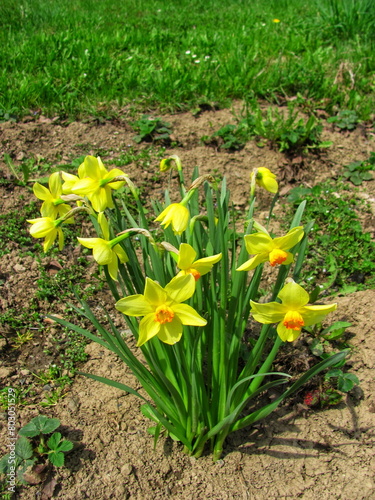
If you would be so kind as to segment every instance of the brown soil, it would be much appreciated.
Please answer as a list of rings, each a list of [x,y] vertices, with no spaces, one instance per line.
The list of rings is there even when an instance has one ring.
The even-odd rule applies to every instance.
[[[66,466],[55,473],[56,486],[52,498],[71,499],[216,499],[322,499],[359,500],[375,499],[375,458],[373,454],[375,414],[374,356],[375,352],[374,312],[375,290],[368,290],[337,297],[338,309],[328,320],[350,320],[351,343],[354,348],[350,362],[352,371],[360,380],[360,387],[350,393],[338,406],[323,410],[309,409],[296,400],[281,407],[266,420],[253,427],[236,433],[229,437],[222,460],[214,464],[209,455],[196,460],[183,455],[181,445],[162,437],[153,452],[153,438],[147,434],[148,423],[139,410],[141,402],[131,395],[76,375],[73,383],[54,407],[41,408],[45,388],[36,389],[30,405],[17,407],[17,425],[21,427],[40,412],[61,419],[63,436],[76,442],[75,450],[66,456]],[[281,195],[285,195],[291,187],[301,182],[311,186],[326,178],[337,178],[343,166],[353,161],[367,159],[374,149],[374,140],[364,126],[347,135],[325,128],[323,140],[333,140],[334,145],[319,156],[289,158],[266,145],[260,148],[250,141],[242,151],[232,153],[203,146],[199,138],[211,134],[221,126],[234,121],[231,110],[207,111],[194,118],[188,114],[164,116],[174,127],[173,139],[179,146],[166,148],[165,155],[179,154],[188,177],[197,164],[202,173],[220,173],[226,175],[235,205],[242,211],[248,201],[249,173],[254,167],[267,166],[281,178]],[[16,165],[30,157],[53,164],[69,163],[72,159],[84,154],[102,154],[106,165],[132,147],[137,152],[145,145],[136,146],[132,139],[134,133],[125,118],[117,123],[75,122],[66,125],[44,117],[29,117],[23,123],[0,123],[0,154],[9,153]],[[66,305],[52,298],[48,301],[34,299],[42,269],[53,275],[62,265],[56,256],[46,256],[39,265],[20,245],[14,244],[2,259],[0,266],[1,289],[0,308],[1,315],[10,309],[35,308],[42,317],[48,313],[63,314]],[[35,385],[34,373],[47,368],[65,346],[54,340],[62,331],[53,323],[39,321],[32,340],[16,350],[10,349],[6,340],[0,340],[2,362],[0,372],[1,387]],[[81,371],[108,377],[139,389],[137,381],[118,359],[94,343],[86,346],[89,357]],[[0,161],[2,214],[19,210],[33,198],[29,188],[14,185],[5,162]],[[164,185],[162,180],[154,179],[158,161],[155,148],[154,165],[134,163],[122,168],[144,189],[145,197],[154,188],[160,193]],[[41,493],[41,485],[19,489],[17,499],[49,498],[48,492]],[[375,207],[375,181],[368,181],[357,194]],[[62,254],[64,268],[76,262],[80,251],[69,245]],[[1,455],[6,451],[7,434],[6,413],[0,415]],[[365,231],[374,232],[374,217],[366,216],[363,221]],[[259,208],[265,210],[269,196],[262,192],[258,200]],[[93,300],[111,302],[105,291],[98,291]],[[4,332],[11,343],[16,333],[3,324]],[[92,275],[96,266],[90,265],[86,275]],[[100,283],[100,278],[93,277],[93,283]]]

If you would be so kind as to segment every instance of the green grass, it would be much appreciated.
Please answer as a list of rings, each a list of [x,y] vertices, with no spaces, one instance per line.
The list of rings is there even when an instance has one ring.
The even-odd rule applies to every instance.
[[[161,0],[96,1],[92,0],[2,0],[0,7],[0,119],[32,112],[74,117],[90,114],[112,116],[126,104],[145,109],[151,106],[167,109],[193,108],[202,103],[217,102],[224,105],[234,98],[246,99],[261,98],[277,101],[281,97],[298,93],[318,102],[326,98],[325,107],[329,111],[336,107],[355,108],[362,119],[367,119],[373,110],[375,81],[374,76],[375,3],[371,0],[313,0],[307,3],[296,0],[255,0],[251,2],[238,0],[184,0],[166,2]],[[273,23],[275,17],[281,23]]]

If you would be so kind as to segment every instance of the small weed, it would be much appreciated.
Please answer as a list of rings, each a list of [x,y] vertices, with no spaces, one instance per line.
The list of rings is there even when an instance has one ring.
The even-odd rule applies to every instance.
[[[16,337],[13,341],[13,349],[17,349],[21,348],[24,344],[29,342],[33,339],[34,335],[33,331],[28,330],[24,333],[16,332]]]
[[[354,130],[358,124],[359,120],[358,116],[356,112],[351,110],[342,110],[335,116],[328,118],[327,121],[329,123],[333,123],[337,127],[342,130]]]
[[[34,418],[19,431],[19,437],[14,445],[14,449],[0,459],[0,473],[12,477],[17,485],[28,484],[35,484],[43,482],[46,478],[47,472],[51,470],[53,466],[60,467],[64,466],[65,457],[65,453],[73,449],[73,443],[63,438],[60,432],[54,432],[60,425],[60,420],[53,418],[49,418],[43,415]]]
[[[352,390],[355,385],[359,385],[359,381],[355,374],[344,372],[346,361],[345,358],[328,371],[324,376],[324,380],[319,389],[309,392],[305,396],[304,401],[307,406],[319,406],[324,407],[337,404],[342,400],[343,394]],[[321,324],[314,325],[313,327],[306,327],[306,329],[314,338],[310,345],[310,349],[313,355],[325,360],[334,354],[332,348],[339,349],[340,351],[350,349],[350,347],[345,340],[346,329],[350,327],[351,323],[341,321],[337,321],[327,328],[323,329]]]
[[[368,171],[374,170],[375,160],[375,153],[372,152],[369,159],[365,161],[360,161],[354,162],[346,166],[344,170],[344,177],[355,185],[357,186],[362,184],[363,181],[373,180],[373,175]]]
[[[363,231],[355,209],[363,210],[365,206],[363,201],[354,198],[350,189],[344,184],[333,184],[327,181],[312,188],[297,187],[291,190],[288,200],[297,205],[303,199],[307,201],[305,213],[306,220],[314,220],[313,232],[314,236],[314,247],[309,253],[303,278],[306,282],[313,281],[322,284],[324,289],[330,289],[331,292],[338,291],[342,293],[347,293],[357,290],[371,288],[375,283],[375,264],[373,258],[375,246],[370,234]]]
[[[133,125],[134,129],[139,133],[132,138],[136,143],[147,142],[153,142],[164,143],[168,144],[170,141],[170,136],[172,132],[171,124],[163,121],[159,118],[153,118],[145,114],[141,119],[137,120]]]
[[[35,202],[31,202],[30,204],[24,206],[23,210],[17,210],[5,213],[0,215],[0,257],[10,252],[15,245],[21,247],[30,247],[36,250],[40,245],[39,243],[35,243],[35,241],[25,230],[26,220],[38,217],[40,216],[37,206]]]

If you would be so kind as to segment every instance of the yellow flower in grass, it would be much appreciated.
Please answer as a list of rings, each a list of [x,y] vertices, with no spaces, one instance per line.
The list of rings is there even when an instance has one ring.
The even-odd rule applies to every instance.
[[[52,173],[49,178],[49,189],[37,182],[33,186],[34,195],[39,199],[44,201],[41,207],[41,213],[43,217],[49,217],[53,219],[64,216],[70,210],[70,206],[61,199],[61,195],[63,194],[62,187],[62,182],[59,172]],[[71,219],[69,222],[73,222]]]
[[[129,234],[120,236],[111,240],[110,239],[110,235],[108,223],[103,213],[99,213],[98,217],[98,221],[102,231],[103,238],[77,238],[82,245],[93,250],[93,256],[96,262],[100,265],[108,265],[108,271],[112,279],[117,281],[118,267],[118,259],[122,263],[128,262],[128,257],[126,253],[119,243],[123,239],[129,236]]]
[[[282,302],[271,302],[262,304],[250,301],[251,307],[251,313],[255,320],[264,324],[278,323],[277,332],[281,339],[284,341],[292,342],[298,338],[301,332],[302,327],[312,325],[321,322],[325,316],[337,308],[337,304],[321,305],[307,305],[309,301],[309,294],[298,284],[293,281],[284,286],[278,295]]]
[[[292,229],[284,236],[272,239],[272,237],[266,232],[260,232],[253,234],[244,236],[246,248],[249,254],[255,254],[251,259],[247,261],[238,268],[237,271],[247,271],[253,269],[263,262],[269,261],[272,267],[278,264],[289,265],[293,260],[294,256],[288,250],[294,247],[302,238],[304,233],[302,225]]]
[[[276,175],[271,172],[268,168],[260,167],[254,170],[251,174],[251,181],[255,174],[255,178],[256,184],[270,192],[274,194],[278,193],[278,183],[276,179]]]
[[[190,306],[182,303],[189,299],[193,294],[195,290],[195,281],[192,275],[189,274],[184,276],[176,276],[163,288],[156,282],[148,278],[146,280],[144,295],[140,294],[130,296],[119,300],[116,304],[116,308],[123,313],[129,316],[144,316],[139,325],[139,331],[138,346],[141,346],[156,335],[162,342],[173,345],[180,340],[183,330],[183,325],[200,326],[205,326],[207,322]]]
[[[54,219],[50,217],[44,217],[31,220],[26,220],[33,225],[30,229],[30,234],[35,238],[44,238],[43,249],[45,253],[50,249],[54,242],[57,237],[59,242],[59,250],[62,250],[64,245],[64,236],[62,230],[59,226],[62,224],[63,220],[62,218],[58,219]]]
[[[201,259],[195,260],[197,254],[193,247],[188,244],[183,243],[180,245],[177,266],[181,270],[177,276],[182,276],[190,274],[193,276],[196,281],[203,275],[204,275],[211,271],[213,265],[220,261],[222,254],[212,255],[214,256],[206,257]]]
[[[112,197],[112,190],[121,188],[125,181],[110,182],[116,177],[126,175],[120,170],[115,168],[109,171],[105,168],[100,158],[96,158],[92,156],[86,156],[85,160],[80,166],[78,170],[78,180],[74,182],[74,179],[67,177],[67,185],[63,187],[66,192],[69,189],[71,193],[87,197],[91,203],[93,208],[97,212],[101,212],[108,208],[114,208]]]
[[[155,222],[159,222],[163,225],[165,229],[172,224],[172,229],[175,234],[180,234],[185,231],[188,225],[190,215],[188,208],[181,203],[173,203],[160,213],[160,214],[155,220]]]

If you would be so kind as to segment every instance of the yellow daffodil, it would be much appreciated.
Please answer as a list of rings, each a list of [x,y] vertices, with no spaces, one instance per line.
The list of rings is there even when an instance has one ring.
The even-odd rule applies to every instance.
[[[278,19],[276,18],[272,20],[274,21],[272,22],[276,23],[280,23],[281,21]]]
[[[43,246],[44,253],[50,249],[54,242],[57,236],[59,241],[59,250],[62,250],[64,243],[64,236],[60,226],[64,220],[62,218],[58,219],[54,219],[50,217],[44,217],[31,220],[27,220],[27,222],[31,223],[30,234],[35,238],[45,238]]]
[[[59,172],[54,172],[49,178],[49,189],[37,182],[33,186],[34,195],[39,199],[44,201],[41,207],[41,213],[43,217],[48,217],[53,219],[64,216],[70,210],[70,206],[65,203],[61,198],[62,192],[62,181]],[[69,222],[73,222],[71,219]]]
[[[180,234],[185,231],[188,225],[190,215],[188,208],[181,203],[173,203],[160,213],[160,215],[154,221],[159,222],[166,228],[172,223],[172,228],[175,234]]]
[[[69,188],[71,193],[87,197],[91,203],[93,208],[97,212],[101,212],[108,208],[114,208],[112,197],[112,190],[120,188],[124,183],[124,181],[111,182],[114,178],[126,175],[120,170],[115,168],[109,171],[105,168],[100,158],[96,158],[92,156],[86,156],[85,160],[80,166],[78,170],[78,175],[79,179],[74,182],[74,179],[67,177],[67,185],[63,187],[66,192]]]
[[[102,211],[98,216],[98,221],[102,231],[103,238],[77,238],[82,245],[93,250],[93,256],[96,262],[100,265],[107,265],[111,278],[117,281],[118,267],[118,259],[122,263],[128,262],[128,257],[123,248],[118,243],[130,235],[123,235],[110,240],[110,235],[108,223]]]
[[[264,324],[279,323],[277,327],[277,333],[283,341],[291,342],[297,339],[301,332],[302,327],[312,325],[321,322],[325,316],[337,308],[337,304],[321,305],[307,305],[309,300],[309,294],[299,285],[293,281],[283,287],[278,296],[282,302],[257,303],[250,300],[252,317],[257,321]]]
[[[293,254],[287,251],[294,247],[302,238],[304,233],[302,225],[292,229],[284,236],[272,239],[272,238],[268,233],[263,231],[253,234],[244,236],[246,248],[249,254],[255,254],[252,258],[240,266],[236,271],[247,271],[253,269],[263,262],[269,261],[272,267],[278,264],[289,265],[293,260]]]
[[[148,278],[146,280],[144,295],[139,294],[130,296],[119,300],[116,304],[116,308],[123,313],[129,316],[144,316],[139,325],[139,332],[138,347],[156,336],[163,342],[172,345],[179,341],[182,335],[183,325],[201,326],[205,326],[207,322],[189,305],[180,303],[189,299],[193,294],[195,290],[195,281],[192,275],[189,274],[184,276],[178,276],[174,278],[163,288],[156,282]]]
[[[201,259],[195,260],[197,254],[193,247],[188,244],[183,243],[180,245],[177,266],[181,270],[177,276],[181,276],[191,274],[194,278],[197,281],[201,276],[206,274],[211,271],[213,265],[220,261],[222,254],[212,255],[214,256],[206,257]]]
[[[276,175],[272,173],[269,169],[264,167],[256,168],[251,174],[251,178],[252,180],[255,174],[255,180],[257,184],[261,187],[274,194],[278,193],[278,183],[276,179]]]

